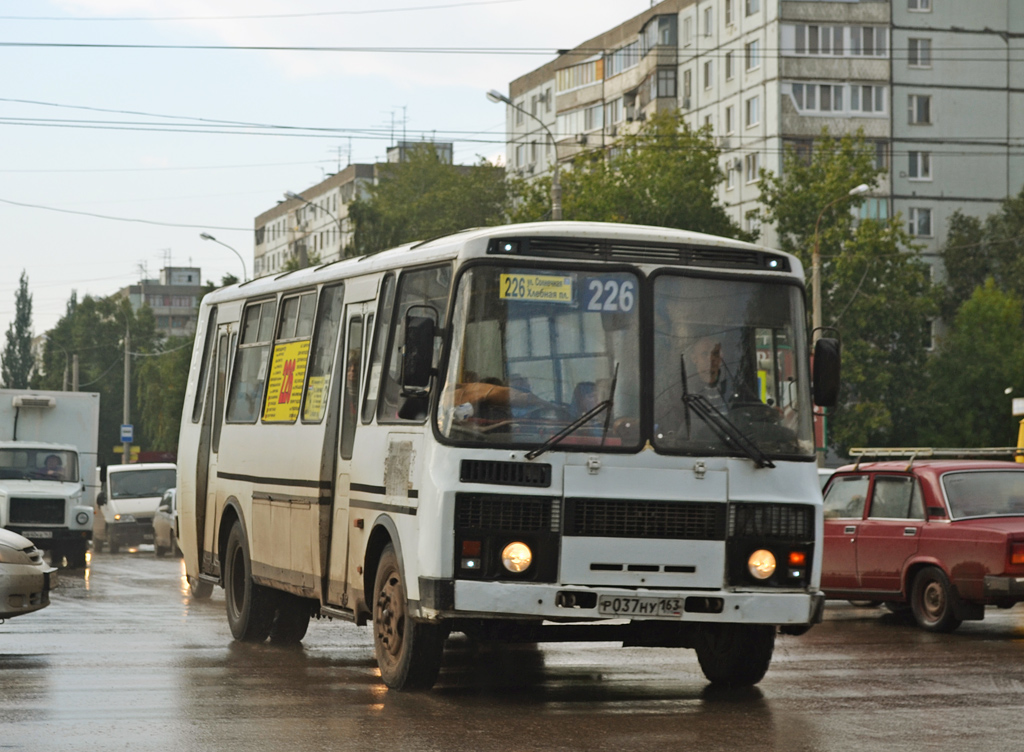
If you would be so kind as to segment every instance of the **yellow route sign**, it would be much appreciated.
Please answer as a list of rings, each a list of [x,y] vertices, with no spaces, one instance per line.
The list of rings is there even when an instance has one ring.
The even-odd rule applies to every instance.
[[[517,300],[536,302],[563,303],[568,304],[572,303],[572,277],[563,276],[526,274],[500,274],[500,299]]]
[[[309,348],[309,340],[279,344],[275,347],[269,376],[267,394],[263,417],[265,422],[292,422],[297,418],[301,401]]]

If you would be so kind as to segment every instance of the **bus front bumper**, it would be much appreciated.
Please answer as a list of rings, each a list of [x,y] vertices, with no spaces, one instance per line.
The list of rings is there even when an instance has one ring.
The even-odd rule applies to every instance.
[[[427,618],[473,617],[484,618],[519,618],[553,620],[650,619],[670,621],[689,621],[786,625],[808,625],[822,622],[824,593],[792,590],[656,590],[640,588],[586,587],[548,584],[505,583],[455,580],[451,587],[424,587],[426,578],[421,578],[420,614]],[[452,597],[435,597],[447,591]]]

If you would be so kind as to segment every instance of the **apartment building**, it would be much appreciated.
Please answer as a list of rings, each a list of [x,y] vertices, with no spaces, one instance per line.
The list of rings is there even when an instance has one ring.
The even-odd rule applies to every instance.
[[[516,106],[507,108],[507,165],[510,172],[532,177],[550,171],[554,158],[566,163],[583,149],[613,149],[617,139],[658,109],[681,108],[691,127],[710,125],[722,149],[721,164],[725,177],[719,197],[737,222],[748,229],[755,225],[759,195],[757,181],[763,169],[781,172],[783,149],[810,150],[824,126],[837,135],[862,130],[875,147],[876,161],[889,171],[878,190],[867,196],[859,209],[862,217],[885,218],[899,213],[931,261],[943,241],[948,218],[955,210],[981,217],[997,209],[1002,199],[1019,191],[1024,180],[1022,159],[1014,148],[1022,134],[1024,62],[1015,61],[1011,49],[1017,33],[1024,31],[1024,5],[1008,0],[962,3],[951,0],[666,0],[511,82],[509,97]],[[773,229],[765,226],[761,240],[774,244]]]
[[[138,311],[145,304],[152,309],[157,331],[164,336],[193,336],[196,328],[199,301],[202,295],[201,272],[198,267],[166,267],[160,270],[158,279],[141,279],[138,284],[127,286],[115,293],[113,297],[127,297],[134,311]]]

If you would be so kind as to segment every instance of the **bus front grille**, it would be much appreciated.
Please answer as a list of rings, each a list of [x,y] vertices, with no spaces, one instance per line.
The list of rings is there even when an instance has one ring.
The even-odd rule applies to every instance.
[[[455,516],[455,529],[462,531],[474,530],[505,531],[548,531],[557,532],[559,528],[557,501],[551,497],[521,496],[498,494],[482,494],[460,493],[456,495]]]
[[[544,463],[533,463],[463,459],[460,466],[460,482],[469,483],[538,487],[551,487],[551,465]]]
[[[14,497],[10,498],[9,514],[9,524],[43,524],[57,525],[65,523],[65,500],[61,498],[35,498]]]
[[[564,535],[569,536],[694,540],[725,540],[725,504],[710,502],[685,502],[584,498],[567,498],[565,504],[565,522]]]
[[[768,540],[784,542],[813,542],[815,528],[814,507],[806,505],[767,503],[734,503],[729,505],[728,534],[730,539],[747,539]]]

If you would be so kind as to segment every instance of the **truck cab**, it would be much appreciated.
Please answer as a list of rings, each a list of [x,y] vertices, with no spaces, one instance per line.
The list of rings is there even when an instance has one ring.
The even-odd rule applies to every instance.
[[[51,561],[58,564],[64,557],[72,568],[85,566],[87,550],[93,524],[93,510],[88,500],[77,447],[66,444],[22,441],[0,442],[0,525],[27,538],[40,549],[50,551]]]
[[[94,548],[99,551],[104,544],[108,545],[111,553],[117,553],[122,547],[131,548],[144,544],[152,544],[154,540],[153,519],[165,491],[176,486],[177,478],[176,466],[172,463],[140,463],[136,464],[102,466],[96,470],[100,489],[96,496],[95,523],[93,533]]]

